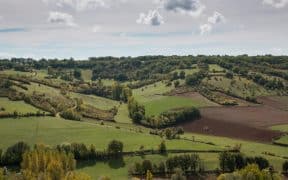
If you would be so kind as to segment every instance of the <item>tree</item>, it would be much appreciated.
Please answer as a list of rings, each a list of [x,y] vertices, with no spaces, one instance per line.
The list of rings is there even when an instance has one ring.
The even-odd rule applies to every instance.
[[[167,152],[165,141],[162,141],[159,146],[159,150],[160,154],[166,154]]]
[[[225,152],[221,152],[219,155],[219,160],[220,166],[223,172],[224,171],[232,171],[230,172],[234,171],[235,167],[235,158],[230,152],[224,151]]]
[[[146,174],[146,180],[153,180],[153,175],[149,169]]]
[[[287,173],[288,171],[288,161],[285,161],[282,166],[282,168],[283,172]]]
[[[151,171],[152,171],[153,167],[152,169],[152,164],[150,160],[144,160],[142,163],[142,167],[144,172]]]
[[[174,87],[176,88],[179,87],[180,83],[177,79],[174,83]]]
[[[175,173],[171,176],[171,180],[186,180],[186,178],[183,173],[183,172],[180,168],[176,168],[175,171]]]
[[[19,142],[14,145],[8,148],[4,154],[3,156],[2,163],[2,164],[7,165],[19,165],[22,160],[22,156],[25,152],[29,150],[30,148],[28,144],[23,142]]]
[[[180,80],[181,79],[185,79],[185,71],[181,71],[179,75]]]
[[[81,70],[79,69],[74,69],[73,76],[74,74],[74,78],[79,79],[81,79],[82,75]]]
[[[58,180],[63,179],[76,180],[80,179],[81,180],[90,180],[91,178],[86,175],[76,173],[72,172],[76,169],[76,161],[71,153],[62,152],[55,150],[50,149],[43,145],[36,145],[34,150],[25,152],[23,155],[23,160],[21,164],[21,173],[24,179],[45,179]]]
[[[121,141],[113,140],[109,143],[108,148],[108,153],[115,155],[121,155],[123,151],[123,143]]]

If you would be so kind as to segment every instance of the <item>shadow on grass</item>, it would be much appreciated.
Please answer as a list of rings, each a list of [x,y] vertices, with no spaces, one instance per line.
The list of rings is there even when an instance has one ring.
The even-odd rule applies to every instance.
[[[103,163],[108,164],[110,168],[115,169],[117,169],[125,167],[126,164],[125,163],[123,157],[119,157],[105,161],[96,161],[92,160],[82,161],[78,161],[77,164],[77,169],[81,169],[87,167],[94,166],[98,163]]]
[[[111,158],[108,162],[109,167],[114,169],[118,169],[124,167],[125,167],[125,163],[123,157],[117,157],[119,158],[112,159]]]

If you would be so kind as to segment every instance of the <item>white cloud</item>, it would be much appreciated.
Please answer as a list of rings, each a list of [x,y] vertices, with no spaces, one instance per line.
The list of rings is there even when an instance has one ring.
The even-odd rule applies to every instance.
[[[62,24],[73,27],[76,26],[77,26],[74,21],[74,19],[72,15],[66,13],[58,12],[51,12],[49,13],[48,22],[58,24]]]
[[[209,34],[212,30],[212,25],[210,24],[204,24],[200,26],[201,35],[203,35],[208,33]]]
[[[77,11],[83,11],[91,9],[94,9],[100,7],[111,7],[109,6],[117,2],[124,3],[128,1],[126,0],[42,0],[43,2],[47,4],[52,3],[50,4],[55,4],[59,7],[69,7],[74,9]]]
[[[143,13],[140,13],[139,18],[135,21],[139,24],[143,24],[147,25],[158,26],[164,23],[163,18],[158,11],[159,10],[150,10],[147,14]]]
[[[207,22],[206,24],[202,24],[200,27],[200,29],[201,35],[208,34],[213,30],[214,26],[221,23],[225,23],[226,22],[226,18],[220,13],[216,11],[215,11],[213,15],[209,17],[208,18]]]
[[[263,0],[263,4],[270,5],[276,8],[281,8],[285,7],[288,3],[288,0]]]
[[[226,20],[224,16],[220,13],[215,11],[213,15],[209,17],[208,18],[208,22],[212,24],[224,23]]]
[[[205,6],[199,1],[201,0],[164,0],[160,1],[165,10],[170,11],[172,11],[178,13],[187,14],[196,17],[200,15],[201,15],[205,8]]]
[[[102,26],[98,25],[94,25],[92,28],[92,32],[96,33],[100,31],[102,28]]]

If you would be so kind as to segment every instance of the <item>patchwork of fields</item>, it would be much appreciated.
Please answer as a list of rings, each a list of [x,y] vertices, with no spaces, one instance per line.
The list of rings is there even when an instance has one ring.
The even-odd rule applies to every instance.
[[[236,149],[247,156],[260,156],[266,158],[277,171],[281,171],[283,162],[287,159],[288,135],[288,96],[282,96],[286,90],[270,89],[245,76],[238,73],[233,73],[217,64],[203,64],[195,62],[182,68],[171,68],[164,71],[168,74],[155,73],[151,80],[143,83],[139,80],[127,77],[144,73],[139,71],[122,74],[118,72],[117,78],[127,79],[118,82],[105,72],[97,80],[93,81],[96,72],[91,69],[81,69],[81,79],[73,77],[76,70],[70,69],[55,68],[49,71],[45,69],[23,72],[12,70],[0,71],[0,79],[8,82],[1,84],[4,96],[0,98],[0,113],[16,113],[15,117],[11,116],[0,118],[0,136],[3,137],[0,144],[0,149],[5,150],[10,146],[20,141],[26,142],[31,146],[38,144],[44,144],[54,147],[59,144],[82,143],[88,145],[94,144],[97,151],[105,151],[112,140],[117,140],[123,142],[124,146],[123,152],[130,153],[121,159],[112,159],[105,161],[92,162],[82,161],[77,162],[77,172],[85,172],[95,179],[105,175],[113,179],[123,180],[129,178],[129,171],[134,163],[149,160],[153,163],[160,163],[175,155],[181,155],[184,149],[188,153],[197,152],[204,163],[203,168],[207,170],[220,169],[219,160],[219,152]],[[144,109],[144,118],[155,122],[163,120],[168,122],[173,118],[183,119],[185,113],[178,115],[175,110],[183,110],[194,107],[202,116],[198,119],[193,119],[189,116],[188,121],[180,121],[162,129],[145,124],[141,124],[142,121],[135,121],[130,107],[137,109],[140,107]],[[159,153],[139,156],[136,152],[144,150],[151,152],[158,152],[163,141],[169,153],[161,155]],[[188,86],[186,78],[180,78],[180,74],[190,77],[197,76],[203,79],[194,85]],[[25,117],[16,114],[38,113],[43,111],[51,113],[49,117],[42,114],[37,117]],[[14,95],[18,97],[19,101],[12,101]],[[129,104],[130,98],[135,100],[135,104]],[[164,112],[173,114],[164,118]],[[277,80],[287,83],[284,78],[278,78]],[[142,116],[141,111],[136,113],[137,117]],[[179,133],[173,136],[174,131],[179,131]],[[276,78],[270,77],[272,82]],[[158,78],[155,83],[154,76]],[[219,96],[221,101],[216,101]],[[269,75],[261,73],[265,77]],[[45,111],[46,108],[52,111]],[[11,92],[7,93],[8,88]],[[223,104],[219,102],[227,102]]]

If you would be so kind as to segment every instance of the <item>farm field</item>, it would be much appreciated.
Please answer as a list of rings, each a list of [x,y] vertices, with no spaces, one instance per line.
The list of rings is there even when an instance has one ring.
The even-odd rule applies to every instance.
[[[287,162],[288,128],[288,97],[286,84],[282,83],[287,75],[285,71],[277,71],[271,67],[285,68],[285,62],[281,61],[271,63],[270,57],[262,58],[256,57],[240,66],[237,57],[190,56],[184,57],[163,57],[159,56],[152,60],[147,57],[114,59],[110,57],[107,61],[100,58],[86,61],[61,60],[33,61],[4,61],[0,61],[0,110],[3,115],[0,119],[0,136],[3,137],[0,144],[0,177],[1,180],[1,167],[12,164],[7,157],[11,156],[11,146],[21,141],[31,147],[37,144],[44,144],[50,147],[49,151],[55,151],[58,144],[57,150],[61,150],[72,154],[77,162],[76,172],[82,172],[89,175],[93,179],[98,179],[102,176],[106,176],[113,180],[130,179],[129,172],[138,173],[137,168],[131,169],[134,163],[144,161],[154,163],[159,163],[177,156],[174,160],[178,158],[193,158],[182,155],[196,153],[201,159],[196,159],[200,175],[204,175],[205,171],[226,171],[220,164],[220,155],[233,157],[237,155],[242,156],[246,167],[250,160],[259,165],[257,158],[262,158],[278,172],[283,173],[283,163]],[[169,175],[169,171],[162,171],[161,177]],[[49,112],[49,116],[42,114],[35,114],[41,111]],[[12,165],[20,168],[20,159]],[[215,179],[218,173],[211,174],[211,179]],[[258,58],[266,63],[257,63]],[[173,164],[173,168],[184,166]],[[29,117],[22,117],[26,113],[36,113],[26,115]],[[19,173],[10,167],[9,171]],[[7,117],[6,111],[13,114]],[[20,101],[12,101],[8,99],[16,99]],[[158,168],[153,165],[152,170]],[[269,67],[269,71],[264,70]]]
[[[2,112],[13,113],[16,111],[16,112],[24,114],[29,113],[36,113],[41,110],[38,109],[33,106],[28,104],[23,101],[12,101],[7,98],[4,98],[0,97],[0,108],[4,108],[0,113]]]
[[[185,95],[179,95],[173,96],[163,95],[168,92],[169,92],[175,88],[172,86],[166,87],[165,83],[159,82],[158,83],[152,84],[139,89],[133,90],[133,94],[136,100],[138,101],[145,106],[147,115],[158,115],[161,113],[172,109],[184,107],[198,107],[211,106],[216,105],[200,95],[195,95],[194,97],[190,98],[185,97]]]
[[[288,112],[280,110],[265,106],[253,106],[249,107],[219,107],[203,108],[200,110],[202,115],[201,119],[185,124],[184,128],[186,131],[202,133],[206,134],[230,137],[251,140],[271,142],[273,138],[279,137],[282,133],[275,131],[267,129],[271,126],[279,124],[283,124],[288,123]],[[225,131],[222,131],[224,127]]]
[[[145,149],[157,149],[157,148],[161,141],[161,137],[142,133],[138,133],[129,129],[116,129],[115,126],[103,126],[92,123],[69,121],[58,118],[48,117],[32,117],[28,118],[13,119],[13,118],[0,119],[0,127],[3,129],[0,132],[0,136],[6,136],[1,143],[0,148],[3,149],[20,141],[25,141],[31,145],[39,143],[43,143],[54,146],[55,145],[65,143],[82,142],[88,145],[95,144],[98,150],[104,150],[109,142],[114,139],[120,140],[125,142],[124,151],[131,151],[138,150],[141,145],[144,145]],[[166,142],[169,149],[191,149],[200,150],[215,149],[213,146],[200,143],[181,140],[170,140]],[[141,143],[139,143],[139,139],[141,139]]]
[[[71,97],[76,98],[78,98],[84,101],[82,102],[85,104],[87,104],[103,110],[109,110],[113,108],[114,106],[117,107],[119,106],[119,102],[105,98],[93,95],[85,95],[77,93],[70,93]]]

